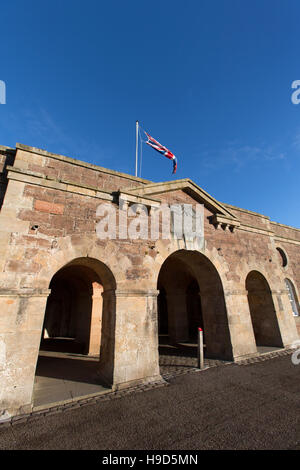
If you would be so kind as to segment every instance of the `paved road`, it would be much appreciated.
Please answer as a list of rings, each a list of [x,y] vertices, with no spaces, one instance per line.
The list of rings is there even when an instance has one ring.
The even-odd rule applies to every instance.
[[[169,386],[124,396],[120,398],[89,405],[50,416],[43,416],[31,422],[15,424],[9,428],[0,428],[0,449],[144,449],[148,450],[209,449],[300,449],[299,401],[300,403],[300,366],[292,365],[290,355],[248,365],[228,365],[179,376],[171,380]]]

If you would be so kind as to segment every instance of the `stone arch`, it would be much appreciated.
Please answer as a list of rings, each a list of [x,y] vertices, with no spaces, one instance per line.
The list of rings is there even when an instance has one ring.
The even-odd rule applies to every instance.
[[[56,273],[51,280],[49,288],[51,292],[48,298],[45,313],[41,346],[42,350],[65,351],[83,353],[87,353],[89,342],[89,332],[91,320],[93,291],[92,284],[93,281],[89,279],[90,271],[79,266],[70,266],[63,268]]]
[[[93,268],[101,276],[106,278],[103,274],[103,268],[100,267],[105,265],[111,273],[111,276],[107,275],[107,279],[114,287],[118,282],[117,274],[120,270],[118,268],[119,264],[118,251],[114,240],[109,240],[105,243],[98,239],[93,235],[88,237],[86,234],[70,235],[57,240],[57,245],[51,249],[51,253],[40,272],[37,275],[37,283],[41,289],[47,288],[53,276],[63,267],[73,263],[78,259],[83,266],[85,264]]]
[[[86,257],[80,257],[72,260],[59,268],[50,281],[49,287],[51,292],[45,310],[44,329],[48,330],[47,338],[42,338],[41,344],[43,348],[51,336],[56,339],[56,345],[47,349],[52,351],[69,352],[99,356],[99,362],[97,368],[97,375],[100,381],[109,382],[113,373],[114,363],[116,303],[115,299],[116,281],[112,272],[108,266],[98,259]],[[71,350],[62,348],[58,344],[61,337],[65,341],[73,342]],[[96,371],[93,371],[93,379]]]
[[[213,263],[203,254],[197,251],[185,250],[178,250],[167,257],[160,269],[157,286],[159,291],[164,289],[166,293],[170,342],[176,343],[189,340],[192,328],[196,329],[197,325],[203,327],[205,336],[206,350],[207,357],[211,357],[227,359],[232,359],[232,348],[222,282],[219,274]]]
[[[265,346],[282,347],[283,345],[275,308],[270,287],[266,278],[260,271],[253,270],[248,273],[245,283],[248,296],[249,307],[253,330],[257,347],[258,346]]]
[[[99,355],[101,334],[96,320],[102,323],[102,302],[101,295],[103,291],[113,291],[116,287],[114,276],[108,267],[100,261],[92,258],[85,258],[76,258],[59,269],[51,279],[49,287],[51,291],[46,308],[44,323],[44,333],[42,343],[44,348],[62,346],[64,342],[66,348],[69,339],[73,339],[73,345],[74,352],[78,352]],[[51,341],[51,338],[64,338],[63,341]],[[98,330],[98,341],[97,341],[95,329]],[[105,316],[105,308],[103,312]]]

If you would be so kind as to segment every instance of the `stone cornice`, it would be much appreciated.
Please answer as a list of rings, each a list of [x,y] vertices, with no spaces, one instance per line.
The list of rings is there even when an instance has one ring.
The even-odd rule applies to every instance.
[[[17,151],[18,149],[50,158],[51,158],[75,165],[95,170],[96,171],[105,173],[120,177],[126,179],[147,184],[150,182],[147,180],[120,172],[102,167],[92,164],[76,159],[58,154],[52,153],[45,150],[34,147],[28,146],[17,142],[16,147]]]
[[[12,154],[16,152],[16,149],[6,146],[0,145],[0,152],[3,153],[10,153]]]
[[[224,206],[240,212],[245,213],[250,215],[259,217],[268,220],[270,224],[281,227],[298,231],[300,232],[300,229],[295,227],[270,220],[270,217],[267,216],[259,213],[234,206],[226,203],[222,203],[223,205]],[[245,225],[247,224],[243,224],[241,225]]]
[[[238,220],[236,216],[233,214],[219,202],[197,185],[193,181],[189,179],[182,179],[173,181],[154,183],[150,183],[144,186],[137,187],[133,188],[129,188],[125,191],[141,196],[145,196],[162,194],[173,191],[181,190],[188,194],[196,200],[202,203],[207,207],[214,213],[220,214],[232,220]]]
[[[270,220],[270,218],[268,216],[245,209],[234,206],[227,203],[221,203],[226,207],[236,210],[240,212],[247,213],[247,214],[256,216]]]
[[[113,201],[114,197],[110,192],[104,190],[100,190],[96,187],[84,185],[79,183],[61,179],[60,180],[47,177],[43,174],[31,171],[10,166],[7,166],[8,173],[7,178],[13,180],[57,190],[69,192],[92,197],[106,200]]]
[[[236,228],[239,230],[251,232],[256,233],[263,235],[270,236],[270,237],[274,236],[274,232],[273,231],[261,228],[247,224],[245,224],[241,222],[240,226]]]
[[[236,227],[237,230],[245,231],[262,235],[272,237],[275,241],[280,242],[284,242],[293,244],[300,245],[300,241],[292,238],[283,237],[278,235],[271,230],[267,230],[263,229],[253,226],[241,223],[240,226]]]
[[[218,214],[214,214],[210,219],[212,224],[217,228],[220,226],[226,231],[227,227],[232,231],[233,231],[238,227],[240,226],[240,222],[238,220],[222,215]]]
[[[45,150],[17,143],[16,149],[6,146],[0,146],[0,153],[14,153],[19,150],[32,153],[66,162],[70,164],[79,166],[116,176],[142,184],[144,185],[119,191],[122,193],[127,194],[133,198],[137,196],[145,198],[146,206],[148,201],[150,201],[149,205],[156,205],[158,201],[150,196],[180,189],[198,200],[210,209],[216,216],[216,224],[223,226],[220,217],[228,217],[227,226],[224,221],[224,227],[258,233],[264,235],[270,236],[279,241],[297,244],[300,244],[300,241],[293,238],[279,236],[272,230],[264,229],[247,224],[240,221],[237,215],[231,212],[231,209],[244,213],[262,218],[268,221],[272,225],[298,231],[300,232],[298,228],[271,221],[269,217],[255,212],[217,201],[205,191],[188,178],[184,179],[158,183],[154,183],[148,180],[112,170],[69,157],[49,152]],[[10,166],[6,166],[9,171],[8,178],[27,183],[79,194],[106,200],[113,201],[114,197],[112,192],[103,190],[75,182],[64,180],[53,179],[44,175],[39,173],[17,168]],[[150,204],[152,200],[154,204]]]
[[[290,243],[298,245],[300,245],[300,240],[292,239],[280,236],[279,236],[275,234],[274,236],[274,240],[279,242]]]
[[[115,192],[110,193],[109,191],[101,190],[95,187],[82,184],[66,180],[60,180],[47,177],[40,173],[18,168],[14,166],[7,166],[8,173],[7,178],[13,180],[48,188],[78,194],[112,202],[115,202]],[[273,237],[275,241],[295,244],[300,246],[300,241],[295,239],[281,236],[276,234],[273,230],[269,230],[242,223],[236,219],[220,214],[214,214],[211,222],[224,228],[229,227],[230,231],[239,230],[246,231],[266,236]],[[135,194],[131,194],[131,191],[121,191],[117,194],[132,203],[143,204],[150,207],[159,207],[161,201],[145,196],[139,196]],[[277,225],[282,224],[273,223]]]
[[[286,228],[298,231],[300,232],[300,229],[297,228],[292,226],[287,225],[272,221],[270,221],[271,224],[285,228]]]
[[[119,201],[120,199],[125,202],[138,204],[142,204],[149,207],[158,207],[161,205],[161,201],[156,199],[150,198],[145,196],[141,197],[143,196],[134,195],[129,192],[121,191],[121,189],[118,193]]]

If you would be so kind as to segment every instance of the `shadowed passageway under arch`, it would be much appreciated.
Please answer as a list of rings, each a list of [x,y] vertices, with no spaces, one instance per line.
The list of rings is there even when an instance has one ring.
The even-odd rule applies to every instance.
[[[167,361],[175,363],[189,363],[185,358],[197,358],[197,344],[198,326],[204,330],[205,355],[206,359],[232,360],[232,351],[223,290],[219,274],[209,259],[197,251],[180,250],[169,256],[162,265],[158,279],[158,317],[160,364],[164,367]],[[195,360],[190,360],[191,366],[195,366]]]
[[[96,259],[80,258],[72,261],[57,272],[52,278],[49,286],[51,291],[46,307],[34,388],[34,405],[38,406],[50,402],[64,401],[77,396],[100,392],[104,389],[100,371],[113,368],[115,305],[114,297],[115,287],[115,280],[108,267]]]

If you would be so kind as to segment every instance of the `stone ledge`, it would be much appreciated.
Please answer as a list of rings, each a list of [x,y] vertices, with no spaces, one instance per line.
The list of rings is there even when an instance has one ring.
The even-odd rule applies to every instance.
[[[290,229],[300,231],[300,228],[298,228],[288,225],[279,223],[279,222],[274,221],[270,220],[270,217],[253,211],[242,208],[226,203],[222,203],[223,206],[236,210],[240,212],[255,216],[262,218],[263,218],[269,221],[269,223],[274,225],[279,226]]]
[[[275,241],[281,241],[300,245],[300,240],[297,240],[293,238],[289,238],[278,235],[273,230],[269,230],[257,227],[241,222],[240,226],[237,227],[237,230],[248,231],[248,232],[259,233],[259,234],[268,236],[273,237]],[[295,229],[293,230],[297,230],[299,229]],[[292,227],[289,228],[293,229]]]
[[[224,206],[242,212],[252,215],[267,219],[267,220],[271,220],[270,219],[268,216],[258,213],[255,212],[250,210],[245,209],[235,206],[231,205],[227,203],[222,203]]]
[[[0,288],[0,297],[43,297],[47,296],[51,293],[51,289],[32,289],[28,288],[20,289],[10,289]]]
[[[17,149],[6,146],[0,145],[0,152],[5,152],[14,153],[17,151],[15,150]]]
[[[284,224],[279,223],[274,221],[270,221],[271,224],[285,228],[286,228],[298,231],[300,232],[300,229],[295,227]]]
[[[157,297],[159,293],[159,290],[135,290],[129,291],[131,290],[126,290],[116,289],[115,292],[116,297],[148,297],[150,296]],[[104,291],[103,294],[105,293]]]
[[[274,240],[278,242],[290,243],[298,245],[300,245],[300,240],[298,240],[290,238],[283,237],[278,235],[274,234]]]
[[[186,178],[184,179],[169,181],[154,183],[150,182],[148,185],[132,188],[124,189],[132,194],[135,194],[140,196],[153,195],[170,192],[172,191],[181,190],[202,203],[210,209],[214,213],[218,213],[228,217],[233,220],[238,220],[236,216],[229,211],[231,210],[228,209],[199,186],[190,179]]]
[[[120,202],[120,200],[125,203],[129,203],[142,204],[149,207],[158,207],[161,205],[161,201],[144,196],[139,196],[134,194],[130,194],[130,192],[125,192],[121,190],[119,190],[118,196]]]
[[[75,182],[67,180],[57,179],[47,177],[44,175],[39,173],[18,168],[10,166],[7,166],[8,174],[7,178],[13,180],[33,185],[40,186],[52,189],[63,191],[106,200],[113,202],[114,198],[111,192],[100,189],[96,187],[85,185]]]
[[[242,221],[239,227],[237,227],[237,230],[247,231],[249,232],[258,233],[262,235],[270,236],[270,237],[274,236],[274,232],[273,231],[257,227],[248,224],[244,224]]]
[[[232,231],[232,232],[240,226],[240,222],[236,219],[222,215],[218,214],[214,214],[214,215],[210,217],[211,222],[217,229],[220,225],[224,230],[228,228]]]
[[[223,291],[225,296],[236,295],[248,295],[248,291],[245,289],[236,289],[234,290],[226,289]]]
[[[150,181],[124,173],[102,167],[69,157],[58,154],[52,153],[45,150],[34,147],[28,146],[20,143],[16,143],[16,149],[18,149],[50,158],[56,159],[64,162],[94,170],[105,173],[131,180],[147,184],[147,183],[151,182]]]

